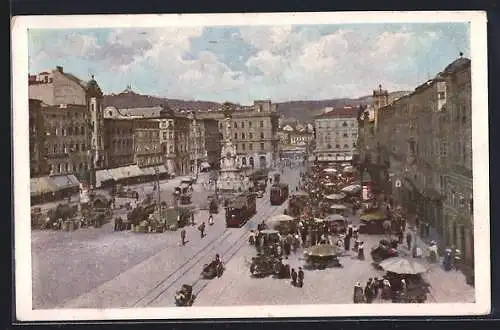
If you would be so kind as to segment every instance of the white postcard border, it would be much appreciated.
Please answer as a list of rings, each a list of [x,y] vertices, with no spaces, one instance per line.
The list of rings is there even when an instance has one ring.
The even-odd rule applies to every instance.
[[[329,13],[219,14],[147,15],[86,15],[64,16],[34,16],[16,17],[12,19],[13,108],[12,113],[14,174],[14,208],[16,315],[19,321],[33,321],[167,319],[214,318],[299,317],[364,316],[423,316],[480,315],[489,313],[491,304],[490,267],[489,163],[488,131],[486,14],[482,12],[375,12]],[[28,29],[100,28],[129,27],[196,26],[204,25],[223,26],[301,24],[383,23],[393,23],[470,22],[471,31],[472,87],[472,106],[474,206],[475,287],[476,303],[404,304],[359,304],[263,306],[166,308],[102,309],[76,309],[32,310],[31,236],[29,198],[30,194],[29,171],[28,86]]]

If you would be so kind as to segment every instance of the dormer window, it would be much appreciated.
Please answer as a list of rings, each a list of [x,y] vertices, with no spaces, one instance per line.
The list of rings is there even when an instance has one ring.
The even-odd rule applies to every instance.
[[[348,126],[347,122],[344,121],[342,125],[343,127],[347,127]]]

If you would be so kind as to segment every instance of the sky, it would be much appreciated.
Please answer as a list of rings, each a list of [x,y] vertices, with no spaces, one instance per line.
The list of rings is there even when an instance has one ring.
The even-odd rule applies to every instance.
[[[170,27],[154,28],[29,30],[29,72],[34,74],[61,66],[67,71],[87,81],[93,75],[105,93],[120,93],[129,84],[136,93],[172,98],[221,102],[227,101],[250,105],[255,99],[270,99],[274,102],[294,100],[317,100],[368,95],[380,85],[389,91],[413,89],[442,70],[462,53],[470,58],[470,27],[468,23],[442,23],[388,24],[374,23],[370,24],[249,26],[219,27]]]

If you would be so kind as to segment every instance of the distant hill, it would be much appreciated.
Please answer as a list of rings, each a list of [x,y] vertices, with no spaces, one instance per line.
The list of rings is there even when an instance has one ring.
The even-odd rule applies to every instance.
[[[215,109],[219,107],[220,103],[205,101],[190,101],[164,98],[138,94],[128,90],[119,94],[105,95],[103,100],[104,106],[114,106],[118,108],[131,108],[157,106],[166,104],[173,109],[192,109],[196,111],[205,111],[209,109]],[[353,99],[349,98],[344,98],[313,101],[291,101],[278,103],[278,113],[285,118],[291,118],[303,122],[311,122],[316,115],[322,112],[325,107],[342,107],[348,105],[355,107],[361,105],[367,105],[372,103],[372,96],[364,96],[362,97]],[[391,93],[389,98],[392,100],[403,95],[408,92],[399,91]]]
[[[214,109],[218,107],[218,103],[206,101],[189,101],[174,99],[170,99],[138,94],[132,91],[128,91],[118,94],[105,95],[103,100],[104,106],[114,106],[118,108],[129,108],[150,107],[162,105],[166,104],[173,109],[188,109],[207,110],[211,108]]]

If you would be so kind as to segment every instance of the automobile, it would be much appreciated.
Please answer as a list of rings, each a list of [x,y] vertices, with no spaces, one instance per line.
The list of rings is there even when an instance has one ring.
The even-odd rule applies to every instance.
[[[263,198],[264,194],[265,193],[261,190],[260,190],[258,191],[257,192],[257,198]]]

